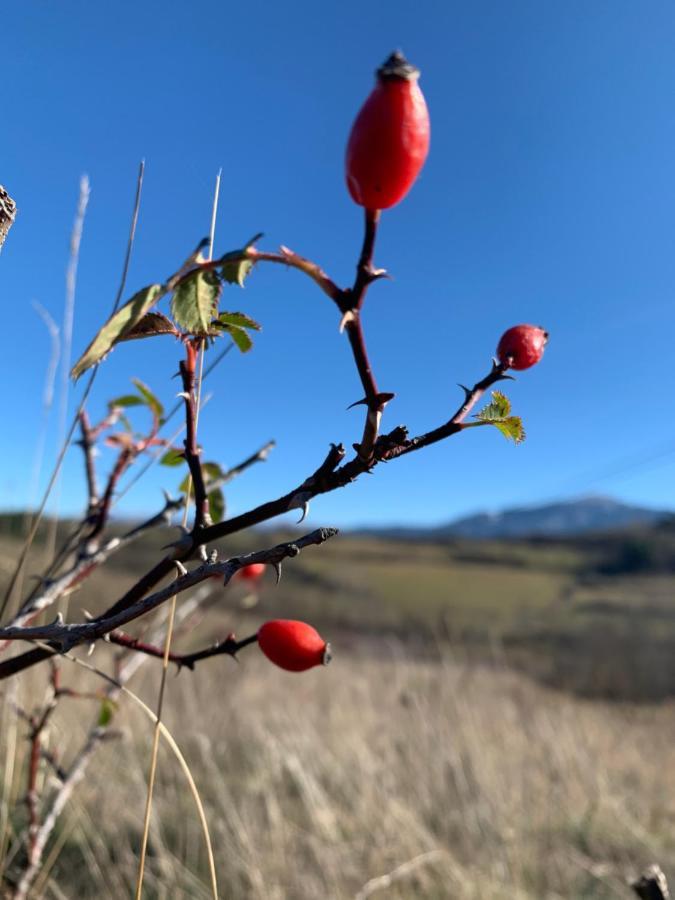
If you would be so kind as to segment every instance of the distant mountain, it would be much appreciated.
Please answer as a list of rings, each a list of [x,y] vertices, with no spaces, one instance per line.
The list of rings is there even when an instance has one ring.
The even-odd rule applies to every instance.
[[[593,496],[567,501],[534,506],[512,508],[493,513],[484,512],[461,518],[439,527],[414,529],[402,527],[398,528],[378,529],[378,535],[411,539],[453,537],[484,539],[514,538],[532,536],[572,536],[592,532],[617,530],[633,526],[652,525],[671,516],[672,512],[629,505],[609,497]]]

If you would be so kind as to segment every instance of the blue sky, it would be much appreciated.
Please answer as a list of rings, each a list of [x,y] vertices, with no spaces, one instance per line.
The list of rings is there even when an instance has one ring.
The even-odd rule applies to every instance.
[[[214,176],[221,165],[224,173],[216,241],[217,253],[234,248],[257,231],[265,231],[264,248],[285,244],[321,263],[340,284],[351,279],[361,237],[361,215],[343,185],[343,153],[351,122],[372,86],[374,68],[398,45],[421,70],[432,123],[431,152],[422,176],[406,200],[383,215],[376,258],[395,278],[372,287],[364,319],[380,389],[397,392],[383,424],[407,423],[415,433],[444,421],[461,400],[456,382],[472,383],[486,372],[501,331],[528,320],[548,327],[552,337],[544,361],[507,388],[529,434],[524,446],[510,447],[496,431],[475,430],[390,465],[342,492],[314,501],[312,520],[327,524],[442,521],[464,512],[597,491],[657,506],[675,506],[675,429],[669,407],[675,315],[675,58],[672,51],[675,5],[663,0],[643,4],[622,1],[381,3],[189,4],[138,2],[48,4],[26,0],[2,5],[4,138],[0,152],[0,178],[21,209],[0,260],[5,418],[0,506],[13,509],[27,503],[49,343],[30,301],[40,301],[57,320],[62,316],[67,248],[81,173],[89,174],[92,190],[82,244],[75,314],[74,353],[79,354],[107,315],[118,285],[139,159],[147,162],[142,208],[127,293],[166,276],[208,230]],[[243,291],[230,287],[222,305],[254,315],[265,327],[250,355],[228,357],[208,384],[213,394],[199,428],[206,456],[231,465],[273,436],[279,444],[269,462],[232,487],[229,499],[232,514],[287,491],[318,465],[331,441],[350,443],[360,436],[362,411],[345,408],[362,394],[333,305],[298,273],[260,266]],[[94,417],[138,375],[170,405],[178,350],[170,338],[120,346],[101,367],[90,409]],[[155,509],[161,486],[175,487],[175,473],[157,468],[125,498],[118,511],[136,515]],[[74,449],[65,467],[60,511],[76,514],[84,499],[80,461]],[[47,459],[56,451],[56,414],[51,413]]]

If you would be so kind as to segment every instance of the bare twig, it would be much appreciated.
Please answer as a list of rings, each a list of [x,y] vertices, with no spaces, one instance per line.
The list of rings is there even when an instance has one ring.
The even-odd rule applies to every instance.
[[[25,900],[32,884],[39,871],[40,865],[46,844],[55,826],[58,819],[76,787],[83,778],[90,759],[100,743],[107,735],[106,728],[99,727],[90,732],[86,743],[74,761],[56,795],[49,811],[35,835],[33,841],[32,858],[24,871],[14,894],[14,900]]]
[[[296,269],[307,275],[320,287],[323,292],[339,305],[343,292],[317,264],[303,257],[283,245],[278,253],[269,253],[258,251],[255,247],[250,247],[243,251],[242,259],[247,259],[253,262],[270,262],[285,265]],[[217,261],[210,266],[217,266],[222,263]]]
[[[7,640],[51,641],[55,653],[67,651],[80,644],[92,642],[123,626],[156,608],[174,596],[214,576],[222,576],[224,584],[228,583],[237,571],[251,564],[261,563],[279,566],[283,560],[297,556],[304,547],[322,544],[338,533],[336,528],[320,528],[294,541],[279,544],[272,548],[228,559],[222,562],[207,562],[178,578],[166,587],[114,615],[104,614],[86,623],[66,624],[59,620],[47,625],[20,628],[14,627],[0,628],[0,639]],[[6,662],[11,665],[12,659]]]
[[[20,883],[26,897],[39,872],[45,847],[57,823],[75,788],[86,772],[88,766],[96,751],[105,739],[115,736],[109,728],[98,725],[98,713],[96,719],[80,749],[76,754],[69,769],[65,771],[59,767],[57,763],[47,760],[56,770],[61,783],[51,801],[51,805],[36,837],[35,846],[36,861],[24,871]],[[189,619],[210,594],[211,590],[209,586],[204,585],[176,611],[176,625]],[[139,653],[132,653],[118,670],[117,677],[118,684],[125,685],[149,658]],[[109,701],[114,702],[121,691],[116,685],[110,684],[105,695]],[[155,641],[161,639],[162,629],[161,623],[152,633],[150,640]],[[26,840],[27,834],[20,834],[14,842],[19,845]]]
[[[87,518],[89,519],[93,516],[97,509],[99,504],[99,494],[97,485],[94,458],[95,449],[94,446],[94,438],[87,412],[83,408],[79,415],[80,429],[81,437],[79,442],[83,452],[88,494],[88,501]]]
[[[96,568],[107,561],[110,557],[152,528],[169,525],[174,512],[183,506],[183,498],[175,500],[167,497],[163,509],[150,518],[119,537],[112,537],[104,544],[92,551],[85,551],[66,572],[42,585],[42,589],[27,601],[9,624],[13,626],[22,626],[75,588]]]

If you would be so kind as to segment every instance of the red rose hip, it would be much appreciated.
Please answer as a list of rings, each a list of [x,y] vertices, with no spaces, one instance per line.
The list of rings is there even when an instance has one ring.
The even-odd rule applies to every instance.
[[[377,71],[377,83],[358,114],[351,131],[346,152],[346,179],[349,192],[356,203],[372,211],[388,208],[396,204],[407,194],[418,175],[428,154],[430,130],[429,116],[425,100],[417,82],[420,72],[397,50]]]
[[[330,646],[313,627],[301,621],[289,620],[271,620],[262,625],[258,632],[258,642],[261,649],[268,659],[283,669],[294,672],[300,672],[319,665],[326,665],[330,660]]]
[[[265,564],[261,563],[255,563],[244,566],[240,569],[238,574],[241,579],[249,581],[257,581],[263,574],[265,570]]]
[[[549,334],[539,326],[524,324],[510,327],[502,336],[497,347],[497,358],[502,365],[516,370],[524,370],[538,363],[542,358]]]

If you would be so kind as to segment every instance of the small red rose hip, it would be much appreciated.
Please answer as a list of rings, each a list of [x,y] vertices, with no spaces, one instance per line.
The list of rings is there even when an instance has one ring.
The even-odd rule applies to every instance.
[[[524,370],[538,363],[542,358],[548,338],[548,334],[545,330],[538,326],[527,324],[522,324],[509,328],[502,336],[497,347],[497,355],[499,362],[503,365],[516,370]]]
[[[327,665],[331,658],[330,646],[313,627],[301,621],[289,620],[271,620],[262,625],[258,632],[258,642],[261,649],[268,659],[283,669],[294,672],[300,672],[319,665]]]
[[[265,570],[265,564],[261,563],[254,563],[244,566],[239,570],[238,574],[241,579],[254,582],[261,578]]]

